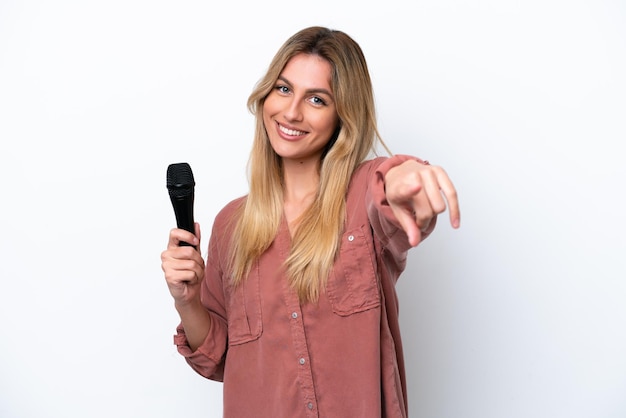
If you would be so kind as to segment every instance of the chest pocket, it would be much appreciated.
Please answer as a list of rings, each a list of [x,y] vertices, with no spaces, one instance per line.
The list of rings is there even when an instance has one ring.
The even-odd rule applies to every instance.
[[[334,313],[342,316],[346,316],[372,309],[381,306],[380,293],[376,275],[374,252],[371,235],[366,232],[362,226],[345,232],[342,237],[339,256],[334,266],[327,283],[326,292]]]
[[[243,344],[258,339],[262,333],[262,318],[260,288],[260,277],[258,273],[258,265],[255,265],[249,277],[236,287],[229,287],[228,292],[229,296],[227,317],[229,346]]]

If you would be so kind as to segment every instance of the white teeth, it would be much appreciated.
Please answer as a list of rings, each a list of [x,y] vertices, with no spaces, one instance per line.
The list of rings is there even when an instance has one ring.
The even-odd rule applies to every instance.
[[[281,125],[279,125],[279,129],[286,134],[292,136],[298,136],[306,134],[304,133],[306,132],[294,130],[288,129],[284,127]]]

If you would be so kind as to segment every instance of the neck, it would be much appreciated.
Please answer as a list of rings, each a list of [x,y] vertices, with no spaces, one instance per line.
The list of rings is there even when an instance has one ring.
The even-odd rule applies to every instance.
[[[319,187],[319,182],[318,163],[312,164],[292,162],[283,166],[284,184],[284,211],[288,222],[292,228],[297,224],[297,220],[308,207],[313,203]]]
[[[306,199],[315,195],[319,187],[319,161],[301,161],[283,160],[283,167],[284,195],[285,202],[297,202]]]

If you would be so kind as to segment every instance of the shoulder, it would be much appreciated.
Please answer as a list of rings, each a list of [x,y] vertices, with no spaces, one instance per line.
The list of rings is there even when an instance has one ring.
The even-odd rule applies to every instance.
[[[374,158],[363,161],[357,168],[357,171],[362,170],[374,170],[380,165],[384,162],[388,160],[393,157],[381,156],[379,156]]]
[[[242,196],[231,201],[220,210],[215,217],[212,225],[209,243],[209,256],[206,262],[215,265],[226,265],[225,257],[228,253],[228,248],[236,223],[238,217],[239,209],[245,201],[246,196]]]
[[[378,167],[391,157],[387,157],[381,156],[366,160],[359,164],[353,174],[352,179],[353,182],[360,180],[365,180],[371,177],[376,171]]]
[[[213,230],[222,230],[229,229],[229,227],[233,225],[233,221],[238,215],[239,211],[242,207],[245,202],[247,195],[245,195],[232,200],[228,203],[219,211],[215,217],[213,224]]]

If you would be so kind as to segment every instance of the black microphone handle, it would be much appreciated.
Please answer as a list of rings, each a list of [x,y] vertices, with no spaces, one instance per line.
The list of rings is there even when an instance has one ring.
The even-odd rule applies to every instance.
[[[178,228],[186,230],[195,235],[195,231],[193,207],[193,196],[180,197],[170,196],[174,210]],[[180,246],[194,246],[186,242],[181,241]]]

